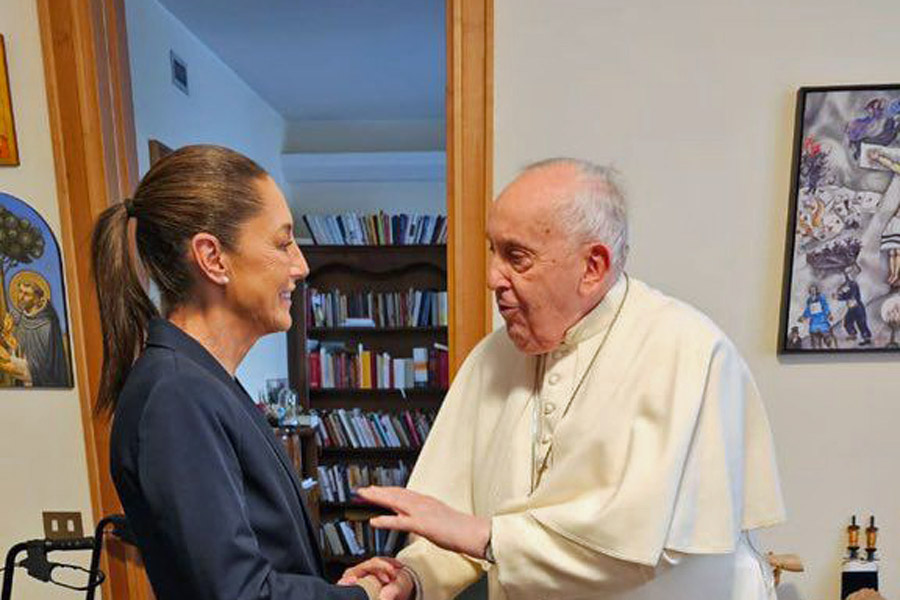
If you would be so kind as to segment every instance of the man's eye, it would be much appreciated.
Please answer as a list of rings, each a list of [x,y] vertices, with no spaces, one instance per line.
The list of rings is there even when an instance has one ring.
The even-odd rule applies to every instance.
[[[515,252],[510,254],[509,259],[510,263],[516,268],[523,268],[529,266],[531,261],[530,257],[528,254],[520,252]]]

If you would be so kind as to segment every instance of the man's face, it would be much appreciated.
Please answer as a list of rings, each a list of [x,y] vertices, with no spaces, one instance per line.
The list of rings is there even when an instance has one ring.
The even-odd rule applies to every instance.
[[[33,309],[37,300],[36,295],[33,289],[30,285],[20,284],[18,289],[19,299],[19,304],[22,310],[27,312]]]
[[[578,177],[576,168],[568,165],[554,165],[526,172],[506,188],[494,203],[489,214],[487,232],[491,250],[488,284],[494,295],[501,315],[505,321],[508,335],[519,350],[529,354],[539,354],[551,350],[560,344],[566,331],[584,314],[586,301],[582,284],[586,269],[586,245],[575,244],[557,222],[558,209],[565,204],[577,189]]]

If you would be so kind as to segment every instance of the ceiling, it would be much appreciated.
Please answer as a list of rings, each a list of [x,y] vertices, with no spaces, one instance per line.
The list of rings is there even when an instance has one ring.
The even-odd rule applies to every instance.
[[[158,0],[178,19],[288,121],[321,120],[391,120],[443,118],[445,81],[445,0],[224,0]]]

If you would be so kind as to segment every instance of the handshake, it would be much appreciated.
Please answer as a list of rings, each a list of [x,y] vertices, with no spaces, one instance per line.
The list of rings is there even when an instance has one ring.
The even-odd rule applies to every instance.
[[[359,585],[363,587],[371,599],[386,600],[408,600],[414,597],[415,585],[410,572],[403,569],[403,565],[395,559],[387,557],[375,557],[348,569],[344,573],[342,578],[338,581],[338,585]]]
[[[366,501],[392,510],[396,514],[373,517],[369,523],[374,527],[408,532],[427,539],[443,549],[467,555],[477,559],[483,559],[485,548],[490,539],[491,525],[490,519],[463,513],[432,497],[399,487],[367,487],[357,489],[358,496]],[[399,560],[386,557],[375,557],[346,570],[338,585],[362,585],[371,598],[382,600],[406,600],[412,598],[415,590],[414,576]]]

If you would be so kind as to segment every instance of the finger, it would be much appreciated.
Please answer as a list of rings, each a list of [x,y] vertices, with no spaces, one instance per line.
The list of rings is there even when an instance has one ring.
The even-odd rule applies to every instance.
[[[409,513],[411,507],[415,505],[416,500],[419,495],[404,488],[396,487],[387,487],[371,486],[357,489],[357,494],[366,501],[386,507],[399,513]]]
[[[369,575],[374,576],[384,583],[388,583],[394,580],[399,570],[402,566],[397,566],[393,560],[388,560],[383,557],[375,557],[364,562],[349,569],[344,573],[344,577],[351,575],[357,578],[363,577]]]
[[[398,600],[400,593],[400,587],[396,584],[391,584],[382,588],[379,596],[379,600]]]
[[[367,575],[376,573],[382,570],[387,570],[392,574],[397,570],[392,564],[382,560],[380,557],[376,557],[349,568],[343,574],[342,578],[351,578],[358,579]]]
[[[410,532],[416,532],[417,528],[415,520],[407,516],[401,515],[383,515],[371,518],[369,522],[371,526],[380,529],[387,529]]]

